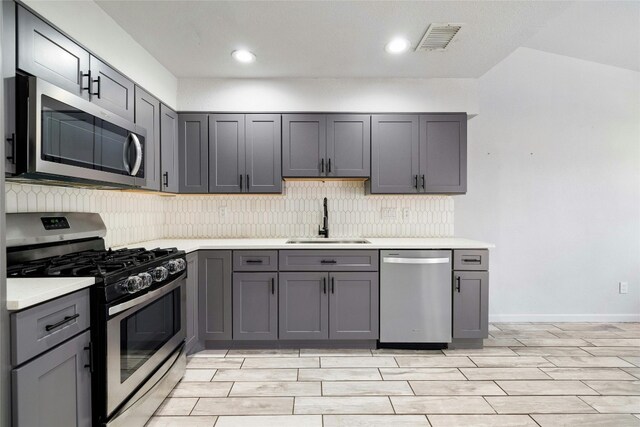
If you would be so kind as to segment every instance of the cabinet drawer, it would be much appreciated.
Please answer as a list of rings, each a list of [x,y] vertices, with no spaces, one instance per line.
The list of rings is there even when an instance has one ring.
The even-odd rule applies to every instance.
[[[89,290],[86,289],[16,313],[11,315],[12,365],[16,366],[38,355],[89,328],[90,324],[90,301]]]
[[[277,271],[278,267],[278,251],[272,250],[242,250],[233,252],[233,271]]]
[[[476,270],[483,271],[488,270],[489,262],[489,250],[454,250],[454,270]]]
[[[279,253],[279,266],[281,271],[378,271],[378,251],[372,250],[281,250]]]

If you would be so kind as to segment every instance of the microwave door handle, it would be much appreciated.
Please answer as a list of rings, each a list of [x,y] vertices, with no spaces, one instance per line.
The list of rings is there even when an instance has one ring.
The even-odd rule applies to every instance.
[[[123,156],[122,160],[123,160],[124,169],[127,173],[131,174],[131,168],[129,160],[129,154],[130,140],[131,140],[130,136],[128,136],[123,145]]]
[[[133,141],[136,151],[136,157],[133,168],[130,173],[133,176],[137,175],[141,166],[142,162],[143,153],[142,146],[136,134],[131,133],[130,136]]]

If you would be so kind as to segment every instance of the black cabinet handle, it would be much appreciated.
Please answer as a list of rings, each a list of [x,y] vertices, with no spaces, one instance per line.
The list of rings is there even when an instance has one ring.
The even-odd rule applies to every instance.
[[[335,260],[320,260],[321,264],[337,264],[337,261]]]
[[[415,175],[414,180],[414,186],[417,190],[418,188],[418,175]]]
[[[275,293],[275,280],[272,276],[271,281],[271,292],[273,296]]]
[[[91,70],[87,70],[89,71],[86,73],[82,73],[81,71],[81,80],[87,77],[87,85],[86,87],[82,85],[82,80],[81,83],[81,92],[85,90],[90,94],[91,94],[92,83],[93,81],[91,77]]]
[[[327,289],[326,278],[327,277],[323,278],[323,291],[325,295],[327,293]]]
[[[324,158],[322,159],[321,160],[321,172],[324,173],[325,171],[325,162]]]
[[[424,173],[421,177],[422,181],[422,188],[425,189],[425,177]]]
[[[168,172],[164,172],[163,174],[164,180],[164,186],[167,187],[168,187],[169,183],[169,176]]]
[[[477,264],[481,263],[481,260],[479,259],[462,259],[463,262],[468,263],[473,263]]]
[[[89,363],[84,365],[85,368],[89,368],[90,372],[93,373],[94,371],[94,367],[93,348],[90,342],[87,347],[84,347],[84,350],[87,350],[89,353]]]
[[[263,262],[263,260],[257,259],[249,259],[245,261],[248,264],[262,264]]]
[[[332,171],[331,162],[331,158],[329,158],[328,161],[328,166],[327,168],[329,173],[333,172]]]
[[[250,183],[250,176],[251,175],[247,174],[246,179],[246,187],[247,191],[249,191]]]
[[[331,279],[331,293],[334,294],[335,292],[334,288],[335,280],[333,276]]]
[[[80,316],[78,313],[71,316],[66,316],[65,318],[58,322],[54,324],[45,326],[45,330],[48,332],[65,324],[72,321]]]
[[[6,156],[6,159],[11,161],[14,165],[16,161],[16,140],[15,133],[11,133],[11,137],[7,138],[6,139],[7,142],[11,143],[11,145],[12,151],[10,156]]]
[[[243,176],[244,175],[240,174],[239,179],[239,187],[242,192],[243,186]]]
[[[100,100],[101,96],[100,94],[101,92],[101,77],[99,76],[98,75],[97,79],[93,80],[94,83],[97,83],[97,92],[93,93],[94,92],[90,92],[91,95],[96,95]],[[92,88],[92,85],[91,86]]]
[[[456,276],[456,290],[459,294],[460,292],[460,280],[461,280],[460,276]]]

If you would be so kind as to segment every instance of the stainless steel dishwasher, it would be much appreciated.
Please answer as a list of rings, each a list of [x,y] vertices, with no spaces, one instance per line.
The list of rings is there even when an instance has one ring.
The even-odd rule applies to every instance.
[[[451,251],[441,250],[383,250],[380,254],[381,258],[380,289],[380,343],[434,343],[450,343],[452,330],[452,272]]]

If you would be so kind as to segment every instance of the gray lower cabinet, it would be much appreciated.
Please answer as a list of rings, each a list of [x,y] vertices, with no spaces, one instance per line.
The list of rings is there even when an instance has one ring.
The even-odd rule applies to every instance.
[[[370,193],[388,193],[413,194],[418,192],[419,156],[419,115],[373,115],[372,119],[371,132],[372,162],[370,186]]]
[[[326,150],[326,116],[322,114],[284,114],[282,118],[282,173],[284,177],[320,177],[326,174],[327,167],[325,158]]]
[[[146,129],[146,136],[144,146],[144,175],[146,183],[144,188],[155,191],[160,191],[160,122],[161,118],[160,109],[160,102],[154,97],[136,85],[135,90],[135,123],[140,126]]]
[[[446,193],[450,194],[465,193],[467,188],[467,114],[427,114],[420,116],[420,177],[421,191],[428,193]]]
[[[160,106],[160,132],[161,190],[164,192],[175,193],[179,193],[179,170],[178,117],[177,113],[162,103]]]
[[[365,339],[374,340],[379,338],[379,281],[377,272],[338,272],[329,274],[330,287],[329,308],[329,339]]]
[[[91,374],[88,366],[89,358],[90,333],[87,331],[12,371],[13,405],[13,425],[17,427],[50,427],[91,426]]]
[[[179,136],[178,142],[179,152],[179,164],[178,168],[179,172],[179,193],[208,193],[209,175],[209,167],[208,118],[207,114],[178,114]]]
[[[278,336],[278,278],[276,272],[252,272],[248,273],[233,273],[233,340],[276,340]]]
[[[90,59],[91,81],[89,86],[91,94],[90,98],[92,102],[130,121],[134,122],[134,96],[135,86],[133,82],[123,75],[91,54]]]
[[[298,339],[329,339],[328,303],[328,274],[324,272],[288,272],[279,274],[279,339],[283,340]]]
[[[186,255],[187,266],[186,289],[186,353],[188,354],[192,352],[196,346],[198,341],[198,324],[199,310],[198,285],[199,281],[198,258],[197,252],[191,252]]]
[[[199,339],[204,341],[211,340],[232,340],[232,251],[220,250],[206,250],[198,252],[198,283],[199,317],[198,321],[199,333]]]
[[[453,305],[453,338],[472,338],[479,339],[488,337],[488,285],[489,273],[485,271],[454,271]]]
[[[326,151],[327,162],[326,177],[370,177],[370,153],[371,147],[370,143],[371,121],[371,115],[341,114],[326,115],[327,134]]]

